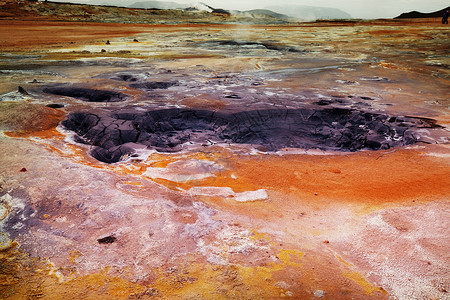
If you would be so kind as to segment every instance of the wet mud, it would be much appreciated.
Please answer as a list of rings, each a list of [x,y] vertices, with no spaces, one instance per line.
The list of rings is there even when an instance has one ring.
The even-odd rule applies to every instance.
[[[122,93],[100,90],[79,87],[59,86],[53,87],[45,87],[42,92],[46,93],[56,95],[76,98],[83,101],[90,102],[117,102],[124,101],[126,97]]]
[[[204,46],[213,46],[222,49],[226,48],[223,46],[228,46],[230,51],[241,50],[247,50],[251,49],[254,50],[259,48],[276,51],[289,52],[299,53],[303,51],[293,47],[284,46],[275,44],[276,43],[264,42],[247,41],[241,40],[218,40],[216,41],[208,41]]]
[[[152,90],[157,89],[168,89],[169,87],[177,85],[177,82],[145,82],[143,83],[136,83],[130,84],[130,87],[140,89]]]
[[[95,146],[90,152],[93,157],[103,162],[114,163],[134,153],[133,144],[139,144],[161,152],[176,152],[183,149],[183,145],[191,143],[201,144],[208,141],[212,144],[218,143],[233,144],[249,144],[264,152],[275,151],[285,148],[318,149],[329,151],[348,151],[389,149],[396,146],[412,145],[420,141],[420,130],[425,129],[440,128],[436,121],[428,118],[398,117],[355,110],[338,108],[271,110],[254,110],[232,113],[217,111],[186,109],[173,109],[159,110],[140,113],[130,109],[108,113],[72,113],[61,123],[64,127],[76,133],[78,141]]]

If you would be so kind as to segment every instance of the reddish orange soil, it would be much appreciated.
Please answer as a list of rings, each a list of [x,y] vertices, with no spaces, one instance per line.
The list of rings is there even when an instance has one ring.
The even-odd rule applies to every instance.
[[[419,150],[390,150],[392,151],[366,152],[355,154],[332,156],[299,156],[271,157],[260,159],[236,159],[236,172],[242,181],[254,186],[283,192],[288,194],[292,193],[313,202],[316,198],[338,201],[378,205],[393,202],[400,202],[411,199],[426,200],[432,195],[436,199],[447,196],[450,192],[450,173],[448,165],[442,165],[440,161],[432,157],[427,157]]]
[[[133,24],[107,23],[60,22],[37,20],[33,21],[5,20],[0,20],[0,50],[5,51],[20,51],[46,49],[58,47],[72,43],[76,43],[112,39],[110,38],[128,36],[153,29],[161,29],[168,32],[177,30],[181,27],[186,28],[239,28],[241,25],[225,24],[181,24],[177,25]],[[362,24],[369,26],[372,25],[395,25],[403,23],[413,23],[417,25],[439,24],[438,19],[433,18],[429,19],[419,19],[395,21],[389,20],[366,21]],[[336,22],[321,22],[319,23],[304,23],[299,27],[308,27],[312,26],[317,27],[354,26],[354,23]],[[296,26],[270,26],[256,25],[253,27],[266,27],[270,30],[279,30],[279,28],[293,29]],[[373,34],[386,34],[392,31],[383,30],[384,31],[373,31]]]
[[[147,27],[128,24],[120,24],[88,23],[90,24],[64,22],[36,21],[10,21],[0,20],[0,40],[1,44],[0,49],[3,51],[22,51],[54,48],[60,46],[69,44],[99,40],[106,40],[114,37],[127,36],[140,32]]]
[[[66,22],[44,21],[40,20],[36,21],[0,20],[0,51],[17,52],[31,50],[41,50],[57,48],[74,44],[86,43],[96,41],[105,41],[112,38],[130,36],[142,32],[154,30],[162,30],[167,32],[176,31],[180,28],[212,28],[216,27],[223,28],[232,28],[239,27],[239,25],[221,24],[181,24],[177,25],[139,24],[99,23]]]
[[[57,132],[56,132],[55,128],[64,117],[65,113],[63,111],[39,105],[35,105],[28,103],[14,103],[9,102],[4,103],[0,103],[0,109],[12,112],[6,116],[4,115],[0,116],[0,124],[10,130],[9,136],[24,137],[31,135],[45,134],[49,131],[53,132],[47,137],[54,137]]]

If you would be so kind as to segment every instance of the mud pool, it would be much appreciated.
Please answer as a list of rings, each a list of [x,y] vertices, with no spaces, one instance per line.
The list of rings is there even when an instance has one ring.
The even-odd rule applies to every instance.
[[[208,147],[215,144],[231,143],[254,145],[263,152],[276,151],[285,148],[316,149],[338,151],[349,151],[389,149],[394,146],[409,145],[421,142],[420,133],[439,127],[434,120],[424,118],[396,117],[338,108],[329,109],[255,110],[226,114],[219,111],[184,109],[176,109],[158,110],[141,113],[129,108],[124,111],[118,110],[105,116],[92,113],[72,113],[61,123],[64,127],[77,133],[74,139],[79,142],[96,146],[90,153],[94,158],[107,163],[114,163],[135,153],[134,144],[145,146],[149,149],[155,149],[161,152],[177,152],[195,143]],[[425,143],[433,143],[429,138]]]
[[[136,25],[124,33],[111,26],[59,23],[33,27],[43,35],[62,37],[60,42],[38,44],[33,38],[30,24],[0,22],[0,38],[8,30],[29,31],[33,51],[12,38],[0,48],[0,243],[1,275],[0,293],[7,299],[47,298],[170,299],[316,299],[447,299],[450,286],[450,257],[448,253],[450,230],[449,114],[450,68],[448,28],[428,19],[423,21],[323,22],[287,26],[237,25]],[[70,39],[63,34],[65,29],[76,29]]]

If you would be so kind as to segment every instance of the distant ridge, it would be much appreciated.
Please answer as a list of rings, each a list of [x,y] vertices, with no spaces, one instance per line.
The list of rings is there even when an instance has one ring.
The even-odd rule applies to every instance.
[[[319,19],[325,19],[329,20],[334,19],[352,19],[351,15],[341,9],[328,7],[321,7],[301,5],[285,5],[281,6],[269,6],[265,8],[278,13],[283,14],[293,18],[296,18],[301,20],[312,21]]]
[[[128,6],[128,7],[133,8],[146,8],[146,9],[150,8],[163,9],[177,9],[186,8],[187,6],[188,5],[183,5],[175,2],[161,1],[139,1],[141,2],[136,2]]]
[[[276,13],[265,10],[260,12],[256,11],[252,13],[244,12],[231,12],[218,8],[214,8],[205,4],[199,3],[195,6],[175,9],[166,8],[180,5],[176,2],[162,1],[141,1],[134,5],[132,4],[133,0],[122,0],[121,5],[129,4],[135,6],[140,6],[139,8],[121,7],[111,5],[107,5],[112,1],[98,0],[91,0],[90,2],[99,2],[103,4],[93,5],[80,3],[58,2],[49,0],[45,1],[30,0],[26,1],[22,0],[0,0],[0,20],[7,19],[64,21],[85,22],[120,23],[170,24],[190,24],[194,23],[213,24],[286,24],[292,22],[284,16],[278,18]]]
[[[417,18],[439,18],[443,16],[443,15],[446,10],[450,10],[450,6],[448,7],[443,9],[435,12],[429,13],[424,13],[416,11],[412,11],[407,13],[403,13],[400,15],[394,18],[395,19]]]
[[[278,13],[275,12],[267,9],[254,9],[252,10],[245,11],[242,13],[248,13],[252,15],[264,15],[269,16],[274,18],[285,19],[289,19],[289,17],[287,15]]]

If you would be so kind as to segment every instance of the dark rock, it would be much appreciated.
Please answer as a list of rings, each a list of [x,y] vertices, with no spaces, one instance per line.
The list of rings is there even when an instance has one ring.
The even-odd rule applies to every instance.
[[[228,95],[223,98],[236,99],[241,99],[241,97],[235,94],[230,94],[232,95]]]
[[[112,79],[114,79],[127,82],[133,82],[137,81],[137,77],[136,79],[133,75],[125,74],[121,74],[123,75],[119,75],[116,77]]]
[[[227,11],[223,9],[213,9],[212,14],[224,16],[231,16],[230,12]]]
[[[47,104],[46,107],[55,108],[55,109],[60,108],[62,108],[66,105],[62,104],[57,104],[58,103],[54,104]]]
[[[101,238],[97,240],[99,244],[110,244],[115,242],[116,241],[116,237],[112,236],[107,236],[102,238]]]
[[[212,10],[211,13],[216,15],[227,16],[227,17],[231,16],[230,12],[227,11],[223,9],[218,8],[214,8],[210,6],[203,3],[206,6],[210,9]]]
[[[29,94],[22,86],[18,86],[18,92],[22,94],[23,95],[29,95]]]

